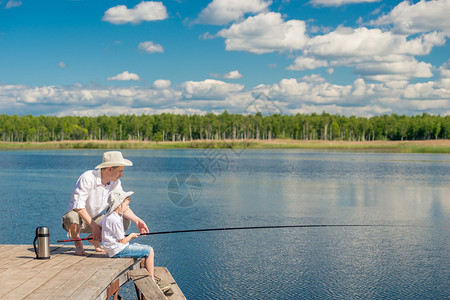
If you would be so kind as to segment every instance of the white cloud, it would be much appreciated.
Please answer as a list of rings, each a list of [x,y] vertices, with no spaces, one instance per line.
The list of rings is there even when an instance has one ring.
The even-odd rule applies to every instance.
[[[61,68],[65,68],[67,66],[65,62],[63,61],[62,61],[58,63],[58,66]]]
[[[218,99],[224,99],[227,95],[239,92],[243,90],[245,86],[238,84],[232,84],[217,80],[207,79],[203,81],[187,81],[182,84],[184,95],[185,98],[192,99]]]
[[[113,77],[108,77],[107,80],[110,81],[114,80],[121,81],[137,81],[141,80],[139,76],[137,74],[133,73],[129,73],[128,71],[125,71]]]
[[[312,74],[310,75],[306,75],[300,79],[302,80],[301,81],[312,83],[319,83],[326,82],[326,79],[321,76],[322,75],[316,74]]]
[[[103,16],[102,20],[113,24],[122,24],[129,23],[138,24],[144,21],[150,21],[163,20],[168,18],[167,12],[166,8],[162,2],[142,1],[133,8],[129,9],[124,5],[119,5],[108,9]]]
[[[154,42],[150,41],[145,41],[147,42],[143,42],[139,43],[138,49],[147,53],[153,53],[158,52],[163,53],[164,51],[163,47],[159,44],[155,44]]]
[[[354,29],[347,27],[339,27],[334,31],[324,35],[315,36],[308,41],[305,49],[308,54],[312,54],[329,58],[337,57],[370,56],[386,56],[394,54],[407,55],[422,55],[429,54],[433,46],[445,44],[445,35],[434,33],[419,36],[413,39],[409,39],[404,35],[400,35],[387,31],[383,31],[380,29],[370,29],[363,27]]]
[[[170,87],[171,86],[171,82],[170,80],[166,80],[161,79],[154,81],[153,86],[156,89],[166,89]]]
[[[403,97],[408,99],[425,100],[439,100],[440,102],[444,101],[450,104],[450,89],[440,86],[438,82],[428,82],[424,83],[409,84],[404,90],[403,93]]]
[[[239,79],[243,77],[238,70],[234,70],[224,74],[220,74],[212,73],[211,75],[217,78],[232,79]]]
[[[432,69],[433,68],[431,64],[423,62],[419,62],[412,57],[403,57],[403,59],[399,59],[395,61],[385,62],[387,61],[375,62],[367,62],[359,64],[355,66],[355,72],[369,79],[380,81],[407,80],[414,78],[425,78],[433,76]]]
[[[413,114],[418,114],[425,112],[444,115],[450,105],[450,84],[443,88],[441,81],[424,83],[409,84],[405,81],[401,84],[367,83],[362,79],[356,79],[352,85],[334,85],[318,78],[305,77],[301,79],[282,79],[280,83],[269,86],[260,86],[272,99],[276,99],[285,104],[284,113],[292,113],[301,112],[305,113],[318,112],[339,113],[349,115],[374,115],[382,113]]]
[[[421,35],[409,40],[406,35],[401,35],[376,29],[339,27],[334,31],[324,35],[319,35],[309,39],[303,49],[304,55],[297,57],[293,63],[286,69],[293,70],[310,70],[322,67],[334,67],[345,66],[354,68],[354,72],[359,75],[371,80],[383,81],[398,80],[402,81],[414,78],[422,78],[431,77],[433,68],[431,64],[417,61],[413,56],[429,54],[434,46],[445,44],[445,35],[437,32]]]
[[[214,0],[204,9],[203,9],[195,23],[200,23],[216,25],[223,25],[227,24],[232,21],[240,20],[244,15],[248,13],[252,13],[256,14],[267,10],[268,6],[271,5],[272,1],[256,0]]]
[[[325,60],[318,60],[312,57],[297,57],[292,65],[287,68],[289,70],[312,70],[321,67],[327,67],[329,63]]]
[[[348,4],[370,3],[373,2],[379,2],[382,0],[310,0],[309,3],[315,6],[340,6]]]
[[[44,111],[49,115],[89,115],[93,116],[105,114],[109,115],[122,113],[149,114],[166,112],[179,113],[198,113],[215,112],[220,113],[226,109],[231,113],[244,113],[246,109],[254,100],[254,94],[265,93],[284,114],[323,112],[367,116],[383,113],[414,114],[428,113],[445,115],[450,113],[450,73],[448,64],[443,64],[439,69],[440,75],[439,80],[412,84],[405,81],[370,83],[361,78],[355,80],[352,84],[344,85],[332,84],[316,73],[299,79],[291,78],[283,79],[273,85],[261,85],[246,90],[243,85],[227,83],[219,80],[188,81],[174,87],[169,80],[156,80],[151,87],[127,87],[91,85],[51,86],[0,85],[0,110],[7,114],[14,114],[19,111],[23,114],[40,114]]]
[[[7,9],[15,7],[18,7],[22,5],[22,1],[18,0],[9,0],[5,6],[6,10]]]
[[[450,79],[450,60],[449,60],[440,67],[439,68],[439,72],[441,77],[445,79]],[[449,86],[450,88],[450,85]]]
[[[305,29],[306,31],[305,22],[297,20],[284,21],[280,13],[269,12],[250,17],[240,23],[233,24],[230,28],[219,31],[217,35],[226,39],[226,49],[230,51],[246,51],[257,54],[268,53],[278,51],[289,51],[302,49],[306,42]]]
[[[370,23],[373,25],[392,25],[395,32],[410,34],[437,31],[442,31],[450,33],[450,17],[449,19],[450,4],[450,0],[445,0],[423,1],[413,4],[412,4],[407,1],[403,1],[389,13]]]

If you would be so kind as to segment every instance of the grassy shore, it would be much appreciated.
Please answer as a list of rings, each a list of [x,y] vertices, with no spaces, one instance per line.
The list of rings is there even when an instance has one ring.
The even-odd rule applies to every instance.
[[[38,143],[30,143],[0,142],[0,149],[6,150],[25,149],[193,149],[197,148],[244,149],[324,149],[346,151],[382,152],[403,153],[450,153],[450,140],[405,141],[313,141],[279,140],[227,140],[223,141],[203,140],[199,140],[184,142],[154,142],[132,141],[99,141],[95,140],[81,141],[65,141]]]

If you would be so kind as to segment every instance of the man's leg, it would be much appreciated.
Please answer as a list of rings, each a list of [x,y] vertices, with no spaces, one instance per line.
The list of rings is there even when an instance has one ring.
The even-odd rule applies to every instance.
[[[74,223],[69,226],[69,235],[70,235],[72,239],[80,239],[80,225],[75,223]],[[75,241],[74,243],[76,248],[75,255],[86,255],[86,253],[84,250],[83,244],[82,241]]]
[[[83,221],[77,212],[73,211],[69,211],[63,216],[62,220],[63,224],[63,228],[67,231],[72,239],[80,239],[80,234]],[[86,255],[86,252],[84,250],[82,241],[75,241],[74,243],[76,248],[75,255]]]
[[[105,250],[101,248],[101,241],[94,240],[93,238],[93,234],[91,234],[87,237],[93,239],[87,241],[92,244],[97,252],[105,252]],[[99,215],[93,218],[94,222],[98,224],[104,217],[106,215]],[[87,227],[86,225],[86,230],[82,230],[83,234],[84,232],[88,233],[92,233],[92,228],[88,225]]]

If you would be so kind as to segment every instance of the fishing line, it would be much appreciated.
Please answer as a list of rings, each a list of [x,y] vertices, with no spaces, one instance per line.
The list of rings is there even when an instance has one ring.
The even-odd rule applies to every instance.
[[[286,225],[264,226],[236,227],[211,228],[203,229],[178,230],[157,232],[141,233],[140,236],[168,234],[196,232],[224,231],[241,230],[269,229],[288,228],[312,228],[335,227],[412,227],[409,225],[381,225],[359,224],[321,224],[316,225]],[[80,239],[74,239],[58,240],[57,243],[66,242],[78,241],[87,240],[91,240],[94,238],[82,238]]]

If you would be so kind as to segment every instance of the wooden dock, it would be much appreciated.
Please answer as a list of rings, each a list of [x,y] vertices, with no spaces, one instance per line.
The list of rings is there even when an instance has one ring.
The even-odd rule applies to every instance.
[[[121,286],[130,280],[141,267],[141,259],[124,258],[110,259],[105,253],[96,253],[92,246],[84,246],[88,256],[73,256],[75,250],[74,246],[60,245],[51,245],[51,259],[35,259],[34,247],[30,245],[0,245],[0,299],[31,299],[59,299],[68,299],[99,300],[107,299],[112,296],[116,298]],[[175,300],[186,299],[166,268],[157,267],[154,274],[171,285],[173,294],[165,297],[153,282],[149,283],[141,280],[139,289],[146,285],[146,291],[140,290],[139,294],[148,300],[153,299],[166,299]]]

